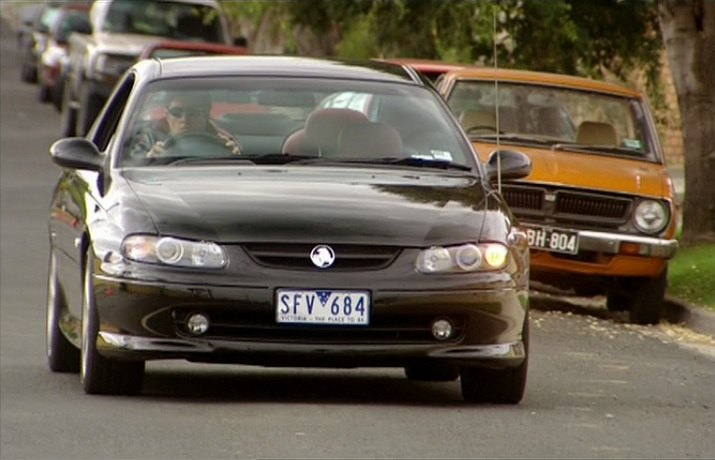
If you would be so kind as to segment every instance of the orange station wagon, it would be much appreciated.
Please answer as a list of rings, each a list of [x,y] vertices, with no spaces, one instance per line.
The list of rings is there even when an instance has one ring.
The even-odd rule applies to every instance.
[[[506,180],[500,184],[502,193],[527,235],[531,249],[531,277],[533,286],[553,287],[571,294],[591,296],[605,294],[609,311],[628,311],[632,322],[646,324],[659,323],[667,284],[667,263],[676,251],[677,208],[674,191],[652,116],[644,96],[638,92],[621,86],[583,78],[527,71],[481,68],[466,68],[445,73],[436,84],[458,118],[483,161],[496,149],[521,151],[532,159],[532,173],[523,180]]]

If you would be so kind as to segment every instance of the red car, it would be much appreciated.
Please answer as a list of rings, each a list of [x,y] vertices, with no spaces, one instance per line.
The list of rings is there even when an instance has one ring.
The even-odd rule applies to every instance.
[[[414,69],[429,79],[430,81],[435,82],[439,76],[451,71],[462,69],[466,65],[450,63],[437,60],[410,58],[390,58],[388,59],[379,59],[379,60],[408,66]]]
[[[243,46],[235,46],[204,42],[196,42],[172,40],[160,40],[146,47],[139,57],[139,59],[156,58],[167,58],[204,55],[243,55],[248,54],[248,49]]]

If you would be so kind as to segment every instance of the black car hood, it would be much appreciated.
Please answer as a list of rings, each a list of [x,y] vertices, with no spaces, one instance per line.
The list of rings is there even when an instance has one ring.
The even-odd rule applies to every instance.
[[[364,243],[411,246],[473,241],[479,237],[488,208],[485,192],[478,178],[464,173],[452,172],[302,166],[270,167],[183,167],[125,169],[123,175],[135,198],[154,223],[160,234],[199,239],[209,239],[224,243],[253,242],[293,242]]]

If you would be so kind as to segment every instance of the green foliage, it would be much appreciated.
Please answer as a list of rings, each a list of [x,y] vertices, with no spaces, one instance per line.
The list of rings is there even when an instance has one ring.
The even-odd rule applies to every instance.
[[[286,32],[302,27],[310,29],[319,37],[334,36],[338,42],[327,48],[341,57],[353,58],[376,57],[406,57],[432,59],[470,64],[493,65],[495,58],[501,67],[529,69],[602,78],[607,71],[624,80],[634,68],[644,69],[651,95],[657,106],[662,99],[657,78],[660,67],[659,54],[662,46],[655,3],[651,0],[453,0],[375,0],[231,1],[223,0],[230,14],[258,20],[270,9],[279,12]]]
[[[343,36],[343,40],[337,45],[337,55],[340,57],[358,59],[370,59],[378,56],[378,46],[372,28],[373,22],[366,14],[357,18],[352,25],[348,28]]]
[[[706,308],[715,311],[715,264],[715,245],[705,245],[681,248],[669,265],[669,281],[668,294]]]
[[[249,21],[255,24],[258,24],[264,15],[269,9],[273,9],[277,6],[274,2],[258,1],[247,1],[221,0],[221,6],[228,16],[234,18],[241,18]]]

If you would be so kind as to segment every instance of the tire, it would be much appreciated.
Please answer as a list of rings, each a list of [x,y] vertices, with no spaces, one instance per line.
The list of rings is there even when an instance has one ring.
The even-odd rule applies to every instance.
[[[55,256],[53,252],[50,256],[48,275],[46,322],[46,347],[48,363],[49,368],[54,372],[62,372],[75,373],[80,371],[80,352],[64,335],[59,326],[60,315],[64,309],[64,298],[57,277],[57,268]]]
[[[96,345],[99,327],[99,319],[94,298],[94,290],[92,276],[93,254],[89,251],[85,262],[82,310],[82,337],[80,373],[84,391],[89,394],[114,394],[129,395],[138,394],[142,389],[145,366],[145,361],[122,361],[106,358],[99,354]]]
[[[467,403],[474,404],[488,403],[503,404],[517,404],[522,400],[526,385],[529,351],[529,321],[527,313],[524,324],[522,335],[526,356],[524,360],[519,366],[511,368],[496,369],[476,367],[466,367],[461,370],[461,376],[460,380],[463,398]]]
[[[38,100],[43,103],[47,103],[50,102],[51,91],[49,87],[43,84],[40,84],[38,88]]]
[[[633,301],[632,297],[622,292],[616,288],[614,288],[607,293],[607,297],[606,304],[607,309],[612,312],[616,312],[629,311]]]
[[[667,286],[667,267],[657,278],[641,278],[634,281],[633,300],[631,305],[629,318],[632,323],[644,325],[653,324],[658,324],[661,319],[664,299]]]
[[[65,83],[62,93],[62,108],[60,116],[61,128],[61,135],[64,137],[71,137],[76,136],[77,130],[77,115],[76,110],[72,107],[70,91],[70,85]]]
[[[62,111],[64,91],[64,78],[60,77],[57,81],[51,92],[50,96],[50,100],[52,104],[58,112]]]
[[[405,375],[409,380],[418,381],[454,381],[458,379],[460,375],[459,367],[437,364],[435,365],[421,365],[409,366],[405,368]]]
[[[33,67],[30,63],[33,58],[31,51],[25,51],[25,52],[22,58],[21,69],[21,73],[20,77],[22,82],[29,83],[37,83],[37,69]]]
[[[102,97],[91,91],[88,85],[84,85],[80,88],[79,103],[80,107],[77,116],[77,133],[82,136],[84,136],[88,133],[101,110],[104,102]]]

